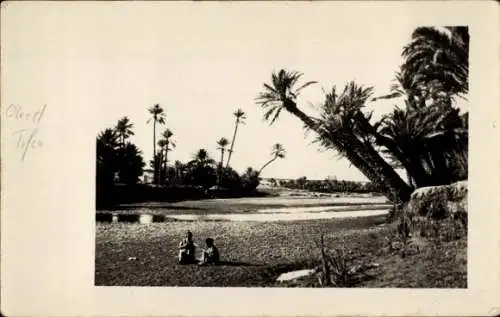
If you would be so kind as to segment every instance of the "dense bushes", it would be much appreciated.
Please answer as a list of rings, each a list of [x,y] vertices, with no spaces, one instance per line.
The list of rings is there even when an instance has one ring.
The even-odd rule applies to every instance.
[[[316,192],[329,193],[343,192],[358,193],[366,193],[381,192],[376,186],[369,182],[362,182],[338,180],[334,179],[316,180],[309,180],[305,177],[301,177],[296,180],[283,180],[278,182],[274,180],[271,180],[271,184],[272,183],[278,184],[283,187],[293,189],[300,189],[312,191]]]
[[[99,209],[107,209],[119,204],[125,204],[149,201],[166,202],[174,202],[186,200],[196,200],[200,199],[221,198],[255,197],[268,195],[268,193],[242,189],[237,190],[224,188],[214,188],[207,191],[200,187],[184,186],[168,186],[162,187],[145,184],[125,185],[127,184],[109,184],[111,185],[97,187],[96,206]]]

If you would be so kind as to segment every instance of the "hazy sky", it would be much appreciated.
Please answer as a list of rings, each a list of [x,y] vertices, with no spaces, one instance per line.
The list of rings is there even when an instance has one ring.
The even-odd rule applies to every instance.
[[[269,82],[272,71],[284,68],[304,73],[303,80],[315,80],[321,84],[308,87],[299,101],[300,108],[310,115],[316,113],[311,105],[323,101],[322,88],[328,90],[335,84],[341,89],[350,80],[375,87],[376,94],[386,94],[400,62],[401,49],[409,40],[412,29],[411,10],[402,6],[389,10],[390,2],[379,6],[363,4],[338,7],[329,3],[312,7],[308,4],[277,3],[264,6],[250,3],[228,4],[221,3],[136,6],[131,2],[116,7],[95,5],[91,10],[73,5],[73,14],[48,14],[39,24],[31,23],[31,30],[21,25],[18,34],[21,42],[24,32],[35,32],[40,40],[30,41],[28,49],[20,47],[11,65],[21,64],[27,69],[31,63],[47,65],[41,72],[57,72],[62,79],[61,98],[69,103],[78,96],[95,111],[95,135],[106,127],[113,127],[121,116],[128,116],[134,124],[135,135],[131,139],[143,152],[148,164],[152,154],[152,125],[145,124],[149,117],[147,109],[158,102],[166,111],[166,125],[158,128],[159,133],[167,127],[173,131],[177,147],[169,155],[170,160],[188,161],[199,148],[206,148],[212,157],[219,159],[216,142],[221,136],[231,140],[234,126],[233,110],[241,107],[247,114],[246,124],[239,129],[231,165],[241,173],[248,165],[258,169],[269,159],[272,145],[279,142],[287,149],[287,157],[272,164],[263,173],[262,177],[323,179],[329,176],[352,180],[367,180],[344,159],[338,159],[335,152],[320,152],[312,137],[305,137],[301,121],[285,112],[273,127],[263,121],[263,111],[254,102],[264,82]],[[368,105],[378,117],[391,109],[395,101],[381,101]]]

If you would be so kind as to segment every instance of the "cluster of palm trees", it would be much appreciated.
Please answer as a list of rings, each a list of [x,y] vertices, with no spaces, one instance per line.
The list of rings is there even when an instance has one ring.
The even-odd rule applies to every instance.
[[[127,117],[123,117],[118,122],[114,128],[107,128],[97,135],[97,185],[107,184],[111,184],[118,178],[120,182],[128,184],[135,184],[143,173],[144,163],[141,152],[136,145],[126,140],[133,135],[133,125]]]
[[[231,168],[230,161],[234,150],[238,127],[245,122],[246,116],[244,110],[238,109],[233,113],[235,120],[235,124],[231,144],[226,138],[222,138],[216,142],[221,155],[218,165],[210,156],[206,149],[199,149],[190,161],[183,163],[177,160],[172,166],[168,166],[168,153],[176,147],[176,142],[173,138],[174,134],[169,128],[165,129],[157,141],[157,126],[166,125],[166,115],[164,110],[158,103],[148,109],[151,116],[147,123],[153,123],[153,148],[154,158],[149,162],[153,170],[153,183],[157,185],[180,186],[195,186],[207,189],[216,185],[227,189],[239,191],[252,191],[258,186],[263,169],[278,159],[285,157],[285,149],[279,142],[273,146],[270,159],[258,171],[250,167],[241,175]],[[115,127],[106,129],[99,134],[97,140],[97,158],[98,162],[97,177],[99,183],[112,184],[117,181],[128,184],[136,184],[144,171],[144,164],[141,151],[127,139],[134,135],[133,124],[128,117],[121,117]],[[225,162],[224,158],[227,151],[229,154]]]
[[[374,193],[379,190],[370,182],[363,182],[339,180],[335,179],[315,180],[308,180],[305,176],[294,180],[280,180],[270,179],[271,184],[274,186],[279,186],[291,189],[298,189],[307,190],[315,192],[328,193]]]
[[[316,83],[312,80],[299,85],[302,74],[295,71],[281,70],[272,74],[270,83],[264,83],[264,88],[255,101],[265,110],[264,118],[274,124],[283,110],[295,116],[303,122],[306,128],[315,132],[317,142],[324,148],[334,150],[346,158],[389,198],[398,206],[408,200],[412,191],[417,187],[446,184],[467,178],[468,144],[468,113],[461,115],[455,104],[456,98],[464,98],[468,91],[468,65],[469,35],[467,27],[448,27],[441,29],[430,27],[420,27],[413,32],[410,43],[402,49],[403,62],[389,94],[377,97],[373,95],[373,89],[349,81],[340,92],[334,87],[326,93],[317,118],[303,112],[296,103],[302,89]],[[379,99],[391,99],[403,97],[400,105],[377,122],[373,122],[370,113],[363,112],[364,105]],[[406,170],[409,181],[405,182],[396,171],[396,167]]]
[[[180,161],[176,161],[173,170],[168,168],[167,164],[168,160],[168,152],[175,148],[175,142],[172,138],[174,134],[170,129],[166,129],[161,135],[161,139],[156,141],[156,125],[164,125],[166,121],[165,110],[158,104],[156,104],[148,110],[152,117],[147,121],[153,123],[153,149],[154,157],[150,164],[153,168],[154,179],[154,183],[161,185],[168,183],[172,184],[173,182],[182,183],[190,182],[205,187],[213,183],[214,176],[213,167],[216,163],[209,155],[206,149],[201,149],[194,155],[194,159],[183,165]],[[246,113],[241,109],[237,109],[233,114],[235,120],[233,136],[231,142],[225,137],[220,138],[217,142],[217,149],[220,150],[220,161],[216,169],[216,183],[220,188],[223,184],[226,175],[234,181],[236,172],[230,167],[230,163],[234,149],[237,134],[239,126],[245,123]],[[247,169],[244,175],[252,179],[258,179],[263,169],[276,160],[276,159],[285,157],[285,149],[281,144],[277,143],[273,147],[271,160],[267,162],[256,174],[252,168]],[[228,152],[227,160],[224,167],[224,160],[226,152]],[[157,145],[160,147],[160,151],[155,150]],[[192,176],[182,179],[187,174]]]
[[[246,116],[245,112],[241,109],[237,109],[233,114],[235,118],[235,125],[232,139],[231,143],[224,137],[220,138],[217,142],[218,148],[221,152],[221,158],[218,167],[218,184],[221,184],[223,180],[223,174],[224,168],[230,168],[230,162],[232,155],[234,151],[234,146],[239,125],[244,124],[245,122]],[[273,145],[271,153],[271,159],[267,162],[255,173],[252,168],[246,170],[245,174],[255,174],[257,179],[260,176],[264,168],[268,166],[279,158],[285,158],[286,151],[282,144],[278,143]],[[224,157],[227,150],[228,154],[229,152],[225,167],[224,166]],[[230,149],[225,148],[230,144]]]

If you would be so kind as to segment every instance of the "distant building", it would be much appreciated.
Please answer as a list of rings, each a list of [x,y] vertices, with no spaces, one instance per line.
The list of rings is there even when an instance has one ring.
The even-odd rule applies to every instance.
[[[270,187],[273,186],[273,182],[271,181],[269,180],[271,179],[261,179],[260,184],[260,186],[266,187]]]
[[[150,169],[145,169],[142,176],[142,183],[146,184],[153,183],[154,179],[154,171]]]

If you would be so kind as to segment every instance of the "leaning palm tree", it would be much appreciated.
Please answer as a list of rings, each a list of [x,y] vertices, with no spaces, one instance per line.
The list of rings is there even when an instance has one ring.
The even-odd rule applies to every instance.
[[[264,91],[258,95],[257,102],[266,110],[264,118],[274,124],[283,109],[299,118],[307,128],[316,132],[320,138],[323,146],[337,151],[344,156],[370,180],[380,188],[390,200],[396,203],[409,199],[412,190],[400,177],[380,156],[372,147],[367,145],[367,141],[358,139],[354,134],[351,127],[352,118],[359,113],[359,109],[370,95],[370,91],[361,90],[352,85],[348,85],[340,97],[334,92],[327,96],[323,109],[322,118],[318,119],[310,117],[299,109],[296,102],[301,90],[316,82],[310,81],[296,88],[294,87],[303,74],[293,71],[281,70],[277,73],[273,72],[271,84],[264,84]],[[344,112],[350,115],[344,116]]]
[[[123,150],[124,148],[126,139],[135,134],[132,130],[133,126],[133,124],[129,118],[125,116],[120,119],[115,127],[115,130],[117,134],[120,139],[120,143]]]
[[[259,94],[257,98],[257,103],[267,110],[264,116],[265,120],[270,120],[271,125],[277,120],[282,110],[284,109],[301,119],[307,126],[315,126],[314,121],[304,113],[299,110],[296,104],[296,100],[300,94],[300,91],[308,86],[317,83],[316,81],[310,81],[303,84],[299,88],[294,87],[302,76],[301,73],[294,71],[287,71],[283,69],[278,72],[272,72],[272,80],[271,84],[264,83],[264,91]]]
[[[219,173],[218,181],[219,185],[220,185],[222,178],[222,171],[224,159],[224,154],[226,150],[226,146],[230,143],[229,142],[226,138],[223,137],[217,141],[218,148],[221,152],[221,158],[218,169],[218,175]]]
[[[266,167],[279,158],[281,159],[285,158],[286,151],[284,147],[279,143],[277,143],[273,145],[273,146],[271,154],[272,156],[271,160],[270,160],[263,165],[257,173],[257,175],[260,175],[265,167]]]
[[[385,146],[392,150],[381,136],[377,133],[376,128],[370,123],[371,113],[367,115],[362,112],[366,102],[372,97],[373,88],[360,86],[351,81],[345,86],[343,91],[338,96],[334,86],[330,93],[326,93],[325,103],[321,107],[320,132],[317,139],[323,146],[335,149],[347,158],[374,183],[386,191],[392,202],[406,201],[412,190],[395,171],[393,167],[385,161],[375,148],[375,146]]]
[[[229,167],[229,165],[232,155],[235,141],[238,128],[239,124],[244,124],[244,120],[246,119],[245,112],[241,109],[237,109],[233,114],[235,117],[235,127],[232,139],[230,149],[227,151],[229,152],[227,162],[225,167]]]
[[[146,122],[148,123],[152,121],[153,121],[153,160],[157,159],[156,158],[156,125],[157,123],[161,125],[165,123],[165,116],[164,109],[160,107],[159,103],[154,105],[154,106],[148,109],[148,112],[153,116]],[[153,166],[155,167],[154,174],[155,175],[157,175],[157,163]],[[159,178],[158,176],[158,180],[159,182]]]

